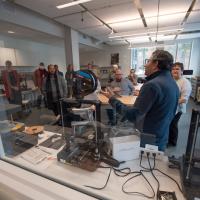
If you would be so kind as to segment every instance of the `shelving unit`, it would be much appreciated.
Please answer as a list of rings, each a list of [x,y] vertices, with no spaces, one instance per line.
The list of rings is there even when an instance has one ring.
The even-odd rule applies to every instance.
[[[99,80],[100,78],[101,87],[106,87],[108,85],[109,77],[110,74],[112,70],[112,67],[100,67],[99,69],[100,73]]]
[[[194,100],[195,101],[200,100],[199,97],[197,100],[197,96],[199,96],[200,94],[198,94],[198,87],[200,87],[200,77],[198,76],[194,77],[192,77],[191,80],[192,89],[191,96]]]

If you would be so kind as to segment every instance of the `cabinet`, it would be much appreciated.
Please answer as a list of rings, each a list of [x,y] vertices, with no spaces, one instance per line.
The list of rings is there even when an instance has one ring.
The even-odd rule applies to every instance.
[[[191,83],[192,89],[191,96],[196,102],[197,99],[198,87],[200,87],[200,77],[198,76],[196,77],[192,77],[191,79]]]
[[[100,73],[99,77],[100,81],[102,87],[104,87],[108,86],[108,84],[110,76],[112,69],[112,67],[100,67],[99,70],[99,75]]]

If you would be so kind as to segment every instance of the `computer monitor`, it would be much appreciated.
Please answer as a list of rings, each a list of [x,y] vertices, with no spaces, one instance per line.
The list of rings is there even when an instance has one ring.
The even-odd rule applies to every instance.
[[[193,75],[193,70],[184,70],[183,73],[183,75]]]

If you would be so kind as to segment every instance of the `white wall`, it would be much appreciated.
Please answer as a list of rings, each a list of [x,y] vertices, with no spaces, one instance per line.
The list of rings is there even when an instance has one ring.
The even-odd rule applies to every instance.
[[[56,46],[40,43],[23,40],[19,39],[15,39],[10,37],[0,35],[0,39],[1,43],[3,43],[5,48],[10,48],[15,49],[15,53],[16,63],[17,66],[38,66],[39,62],[44,62],[46,66],[49,64],[58,64],[59,67],[61,71],[65,71],[66,67],[65,54],[64,44],[61,46]]]
[[[112,47],[108,47],[102,50],[93,51],[93,52],[80,53],[80,64],[83,65],[90,63],[95,63],[93,64],[100,66],[98,67],[111,66],[111,54],[115,53],[119,53],[119,65],[122,69],[125,76],[126,75],[129,73],[129,69],[131,62],[131,50],[126,46],[114,46]]]

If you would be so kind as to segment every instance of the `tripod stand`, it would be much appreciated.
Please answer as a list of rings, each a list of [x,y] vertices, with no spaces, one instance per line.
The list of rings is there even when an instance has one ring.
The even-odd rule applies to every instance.
[[[198,151],[199,151],[197,143],[198,139],[198,132],[200,125],[200,111],[194,110],[193,108],[191,119],[189,132],[187,146],[185,155],[183,157],[182,156],[180,168],[181,166],[181,175],[183,187],[186,196],[188,200],[192,200],[196,197],[200,197],[200,190],[199,192],[200,184],[200,155]]]

